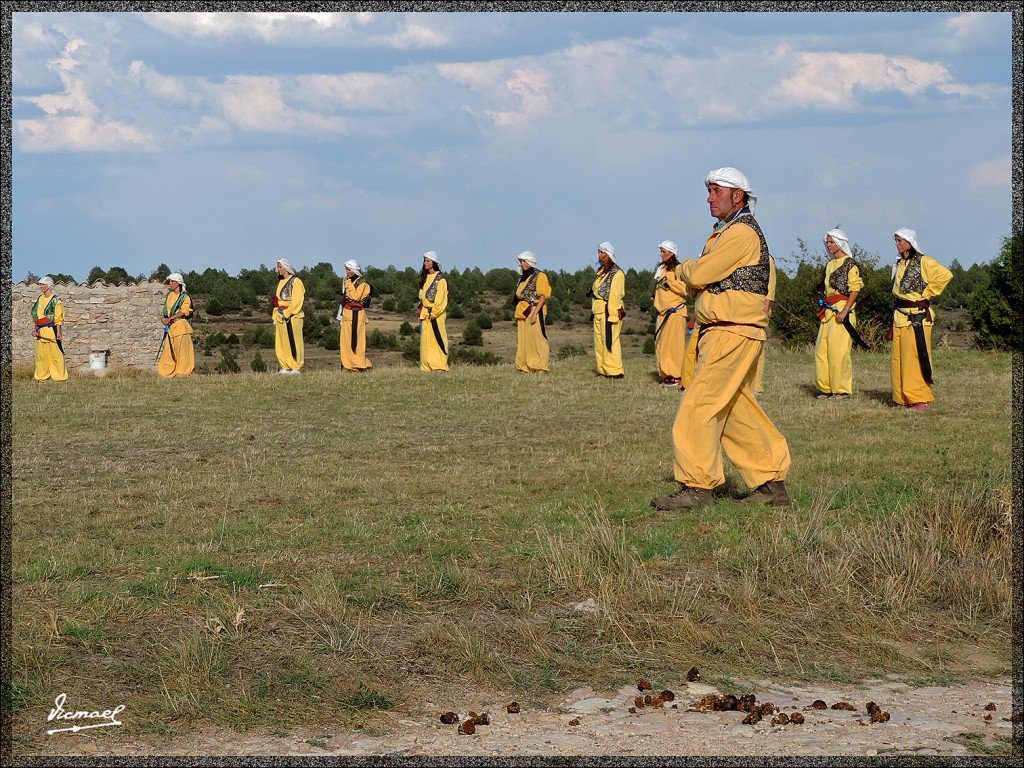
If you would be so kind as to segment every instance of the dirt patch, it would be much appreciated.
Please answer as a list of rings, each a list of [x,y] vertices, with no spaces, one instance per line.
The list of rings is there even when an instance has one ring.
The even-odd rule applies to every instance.
[[[696,681],[665,685],[675,697],[639,707],[636,697],[644,694],[633,685],[601,694],[590,688],[577,689],[555,705],[544,707],[520,701],[521,712],[511,714],[506,708],[513,698],[499,694],[425,699],[417,707],[376,720],[372,729],[344,730],[331,728],[297,729],[277,735],[204,730],[162,742],[132,738],[132,712],[125,710],[120,728],[48,735],[43,723],[29,747],[17,750],[19,755],[326,756],[529,756],[844,755],[848,756],[1008,754],[1015,732],[1020,753],[1020,724],[1012,724],[1012,684],[1008,678],[951,687],[914,687],[897,675],[852,687],[806,687],[762,681],[750,686],[757,704],[768,714],[755,723],[744,724],[748,711],[702,711],[694,704],[720,696],[720,691]],[[471,711],[488,715],[489,724],[477,726],[471,736],[458,730]],[[456,722],[444,724],[438,715],[452,710],[458,714]],[[656,696],[664,688],[655,681],[655,690],[645,692]]]

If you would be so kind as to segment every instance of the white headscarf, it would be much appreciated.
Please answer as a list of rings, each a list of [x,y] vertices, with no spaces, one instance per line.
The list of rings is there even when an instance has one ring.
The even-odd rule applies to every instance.
[[[842,252],[848,256],[852,256],[852,252],[848,242],[848,237],[843,230],[836,228],[826,232],[823,239],[827,248],[827,241],[830,236]]]
[[[517,261],[522,261],[527,263],[531,267],[537,267],[538,259],[532,251],[524,251],[517,256]]]
[[[38,285],[42,286],[44,285],[48,286],[52,289],[54,285],[54,280],[48,275],[38,280]]]
[[[724,187],[740,189],[747,193],[748,200],[747,206],[752,213],[755,209],[757,198],[753,193],[750,185],[744,174],[734,167],[725,167],[709,171],[705,181],[706,188],[712,184]]]
[[[598,246],[598,250],[603,253],[607,254],[613,263],[617,264],[615,257],[615,253],[613,245],[609,242],[605,241]]]
[[[908,241],[916,251],[920,252],[917,240],[917,235],[915,230],[907,228],[901,228],[894,233],[894,235]]]
[[[659,244],[659,249],[663,249],[669,251],[674,255],[678,255],[678,248],[675,242],[670,240],[666,240]]]
[[[436,269],[441,270],[441,265],[438,254],[436,252],[431,250],[424,253],[423,257],[430,260],[434,263]]]
[[[288,259],[283,258],[277,260],[276,264],[282,266],[290,274],[294,275],[295,271]]]
[[[344,267],[359,276],[362,276],[362,272],[360,266],[356,260],[349,260],[344,263]]]
[[[175,272],[170,274],[166,277],[164,282],[175,281],[180,285],[182,291],[185,291],[185,285],[182,274]]]

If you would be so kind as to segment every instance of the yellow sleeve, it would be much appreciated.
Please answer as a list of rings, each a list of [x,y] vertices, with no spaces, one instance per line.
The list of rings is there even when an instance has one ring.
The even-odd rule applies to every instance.
[[[292,297],[289,306],[285,312],[285,318],[289,318],[295,316],[301,312],[304,300],[304,286],[301,280],[296,277],[292,286]]]
[[[766,297],[769,301],[774,302],[776,290],[776,267],[774,257],[769,255],[770,268],[768,290]]]
[[[545,272],[541,272],[538,276],[535,288],[538,296],[543,297],[546,299],[551,297],[552,292],[551,287]]]
[[[439,277],[435,279],[439,281],[434,301],[430,311],[430,316],[436,318],[445,313],[448,301],[448,294],[447,281]]]
[[[623,305],[625,289],[625,276],[624,271],[620,268],[612,278],[607,305],[606,314],[607,321],[613,324],[619,322],[619,312]]]
[[[858,292],[863,288],[864,282],[858,266],[854,265],[851,268],[848,274],[848,280],[849,290],[852,292]]]
[[[371,293],[371,286],[367,283],[364,282],[358,286],[354,287],[347,291],[347,295],[350,300],[357,301],[362,301]]]
[[[710,249],[697,260],[686,259],[681,266],[681,276],[691,289],[700,290],[727,277],[739,267],[754,264],[760,259],[760,241],[753,229],[745,224],[736,224],[725,229],[716,239]]]
[[[922,256],[922,276],[927,284],[922,294],[925,299],[930,299],[942,293],[952,279],[952,272],[932,258],[927,256]]]
[[[670,291],[685,298],[687,294],[687,285],[681,276],[681,264],[671,271],[666,271],[663,275]]]
[[[54,324],[58,326],[62,325],[64,323],[65,315],[65,311],[62,303],[59,299],[56,303],[54,311]]]

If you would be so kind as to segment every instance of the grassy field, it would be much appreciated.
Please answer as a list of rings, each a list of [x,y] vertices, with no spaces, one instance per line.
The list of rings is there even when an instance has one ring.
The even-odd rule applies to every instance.
[[[844,403],[814,400],[812,352],[770,349],[763,405],[789,440],[793,458],[788,509],[746,508],[730,498],[744,491],[733,474],[712,510],[669,514],[651,509],[649,499],[672,490],[670,430],[680,395],[654,385],[653,360],[627,339],[625,380],[596,378],[585,329],[574,338],[553,330],[554,350],[569,342],[586,346],[587,355],[554,361],[550,375],[517,375],[511,366],[454,366],[448,374],[422,374],[395,351],[375,356],[370,374],[342,374],[331,354],[318,356],[302,376],[214,375],[171,381],[125,373],[40,386],[21,370],[13,375],[12,647],[15,751],[29,751],[47,728],[46,715],[61,691],[77,709],[126,705],[135,732],[160,737],[208,724],[282,732],[299,723],[369,724],[378,713],[459,688],[508,691],[537,704],[579,685],[609,688],[646,676],[660,684],[678,683],[695,664],[706,680],[728,689],[756,677],[833,682],[893,672],[936,683],[1008,673],[1011,666],[1011,366],[1009,356],[941,347],[935,353],[937,405],[926,414],[889,409],[887,355],[855,355],[855,398]]]

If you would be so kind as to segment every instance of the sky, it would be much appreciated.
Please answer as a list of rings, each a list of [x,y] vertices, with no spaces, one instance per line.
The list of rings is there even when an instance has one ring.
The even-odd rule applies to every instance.
[[[16,282],[29,274],[66,273],[83,282],[94,265],[148,275],[162,263],[176,271],[222,269],[233,275],[286,257],[298,268],[355,259],[363,266],[419,268],[423,251],[436,250],[444,269],[515,267],[518,253],[533,250],[542,269],[574,271],[594,264],[598,243],[610,241],[623,268],[654,269],[661,240],[675,240],[682,258],[697,257],[712,226],[703,180],[711,169],[732,165],[745,173],[758,198],[756,215],[780,267],[792,269],[800,240],[821,253],[823,232],[838,226],[883,264],[896,259],[892,233],[903,226],[916,230],[921,250],[946,265],[990,262],[1011,230],[1012,21],[1010,12],[810,13],[364,13],[14,12],[11,77],[12,274]]]

